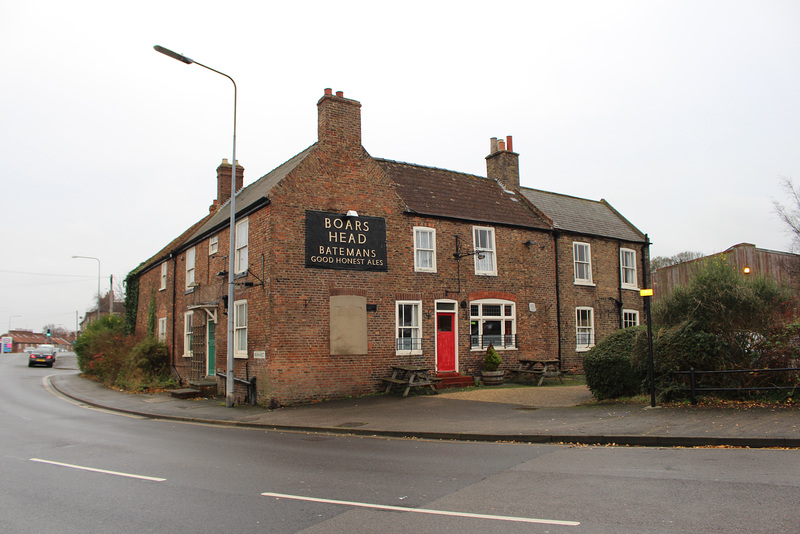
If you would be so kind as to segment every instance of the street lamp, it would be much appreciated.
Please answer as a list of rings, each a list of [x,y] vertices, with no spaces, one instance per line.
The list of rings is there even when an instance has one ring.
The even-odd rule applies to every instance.
[[[233,123],[233,139],[231,184],[229,238],[228,296],[229,308],[227,316],[227,358],[226,381],[226,407],[233,407],[234,378],[233,374],[234,334],[234,312],[233,307],[234,287],[234,274],[235,264],[234,260],[235,244],[235,212],[237,162],[236,157],[236,118],[237,88],[234,79],[226,74],[161,46],[155,44],[154,49],[158,52],[189,65],[194,64],[221,75],[227,78],[232,82],[234,90]]]
[[[75,255],[71,257],[74,259],[92,259],[98,261],[98,302],[97,319],[100,320],[101,298],[100,288],[101,286],[101,276],[100,261],[97,257],[75,256]]]

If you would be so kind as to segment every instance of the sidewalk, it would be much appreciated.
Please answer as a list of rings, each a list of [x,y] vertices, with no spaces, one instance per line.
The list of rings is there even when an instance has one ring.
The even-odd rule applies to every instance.
[[[757,408],[659,407],[653,409],[639,404],[596,405],[579,403],[590,401],[592,397],[584,386],[561,386],[514,388],[481,388],[476,391],[415,396],[379,395],[270,410],[246,405],[227,408],[224,399],[175,399],[167,393],[135,394],[116,391],[74,374],[50,376],[50,384],[62,394],[84,404],[146,417],[281,430],[377,436],[440,439],[542,443],[605,444],[641,446],[720,446],[800,448],[800,407]]]

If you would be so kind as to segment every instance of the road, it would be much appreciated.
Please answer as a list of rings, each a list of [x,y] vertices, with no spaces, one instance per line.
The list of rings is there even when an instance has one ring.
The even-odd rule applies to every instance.
[[[797,532],[800,515],[800,450],[663,449],[454,442],[336,436],[186,424],[125,416],[87,407],[64,398],[46,388],[46,375],[76,372],[74,355],[61,356],[53,369],[27,367],[25,354],[0,355],[0,488],[0,533],[216,533],[235,532],[316,533],[405,532],[651,533],[655,532],[710,533]]]

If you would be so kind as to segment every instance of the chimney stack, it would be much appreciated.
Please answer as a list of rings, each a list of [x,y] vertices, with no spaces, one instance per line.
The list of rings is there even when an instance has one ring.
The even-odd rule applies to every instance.
[[[332,89],[326,88],[323,96],[318,102],[318,142],[323,147],[328,147],[338,150],[361,150],[361,117],[360,112],[361,104],[357,101],[345,98],[342,91],[337,91],[334,96]]]
[[[518,154],[512,151],[512,136],[507,136],[505,141],[493,137],[490,140],[490,154],[486,157],[487,165],[487,177],[498,181],[508,190],[518,190],[520,186]]]
[[[231,198],[231,181],[232,167],[227,158],[223,158],[222,162],[217,169],[217,198],[213,206],[216,206],[213,211],[215,211]],[[236,170],[236,192],[242,189],[243,185],[244,168],[237,161]]]

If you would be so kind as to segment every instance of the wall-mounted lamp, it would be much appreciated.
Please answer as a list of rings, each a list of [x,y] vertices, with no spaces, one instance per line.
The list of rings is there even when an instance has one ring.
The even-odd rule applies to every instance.
[[[743,273],[746,274],[750,274],[751,270],[749,267],[744,267],[743,269]]]
[[[523,243],[523,244],[528,247],[529,247],[536,244],[534,241],[530,240],[527,241]]]
[[[359,216],[356,210],[350,210],[346,212],[346,217],[357,217]]]

